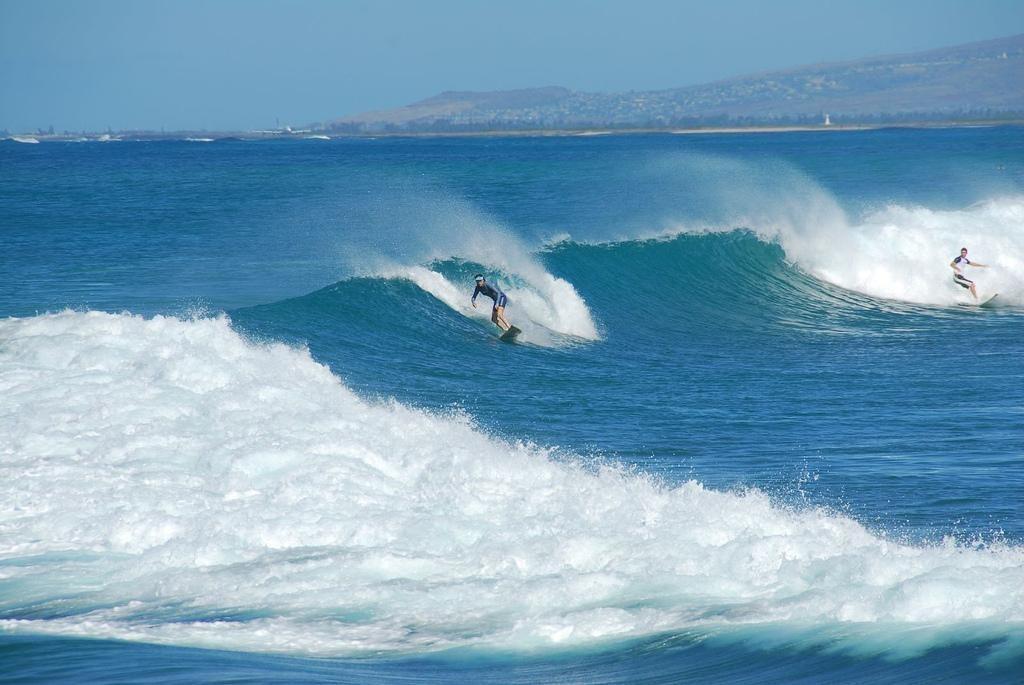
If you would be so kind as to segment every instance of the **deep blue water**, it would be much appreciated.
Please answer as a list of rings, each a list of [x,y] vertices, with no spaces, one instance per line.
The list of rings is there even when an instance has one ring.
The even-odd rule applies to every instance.
[[[1024,671],[1024,128],[998,128],[766,134],[42,144],[0,143],[0,432],[0,677],[13,682],[767,682],[1014,682]],[[503,344],[481,310],[467,308],[477,270],[509,292],[508,318],[526,330],[519,344]],[[963,244],[985,268],[972,269],[984,308],[954,284],[948,263]]]

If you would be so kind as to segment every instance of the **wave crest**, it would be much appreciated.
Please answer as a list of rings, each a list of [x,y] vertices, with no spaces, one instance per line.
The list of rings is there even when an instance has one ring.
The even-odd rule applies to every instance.
[[[676,488],[613,467],[588,468],[535,446],[502,442],[479,431],[467,418],[362,401],[305,351],[278,344],[256,345],[237,335],[226,318],[185,321],[172,318],[66,312],[0,322],[0,497],[0,628],[16,632],[40,632],[248,650],[340,655],[426,651],[469,646],[503,649],[572,646],[677,631],[705,635],[819,625],[816,639],[837,639],[871,651],[879,634],[915,632],[917,648],[974,637],[1011,638],[1024,626],[1024,551],[1019,547],[916,546],[894,542],[833,511],[782,508],[758,491],[718,492],[691,481]]]
[[[509,279],[498,284],[510,298],[505,318],[523,330],[520,340],[544,346],[551,346],[561,341],[550,333],[585,340],[598,340],[599,334],[587,305],[572,284],[545,271],[538,266],[526,269],[528,276],[519,278],[517,284],[509,285]],[[471,290],[458,287],[441,273],[421,266],[410,266],[382,270],[380,276],[406,279],[462,315],[483,320],[490,320],[491,301],[486,298],[475,308],[470,305]]]
[[[788,260],[814,277],[841,288],[873,297],[915,304],[944,306],[972,302],[968,293],[954,283],[949,263],[966,244],[973,258],[990,266],[989,270],[969,269],[982,297],[998,293],[1003,303],[1024,307],[1024,196],[997,197],[960,209],[951,210],[893,204],[866,212],[853,219],[829,191],[798,170],[782,163],[757,165],[726,159],[686,158],[665,161],[659,169],[670,178],[681,173],[669,163],[682,166],[689,186],[682,198],[701,208],[699,216],[676,221],[668,220],[659,230],[638,233],[643,237],[750,230],[767,242],[780,244]]]

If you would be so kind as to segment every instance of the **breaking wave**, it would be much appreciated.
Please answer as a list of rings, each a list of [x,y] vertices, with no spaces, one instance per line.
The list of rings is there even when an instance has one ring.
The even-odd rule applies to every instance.
[[[337,655],[421,653],[459,647],[502,650],[563,649],[670,633],[762,643],[783,634],[853,652],[912,656],[940,644],[988,640],[1013,657],[1024,651],[1024,549],[1014,545],[914,544],[894,540],[841,514],[818,508],[790,509],[756,490],[719,492],[692,481],[675,487],[613,466],[588,465],[551,449],[496,439],[459,414],[432,413],[389,402],[364,401],[303,349],[248,341],[224,317],[192,320],[97,313],[64,313],[0,321],[0,630],[45,633],[268,652]]]

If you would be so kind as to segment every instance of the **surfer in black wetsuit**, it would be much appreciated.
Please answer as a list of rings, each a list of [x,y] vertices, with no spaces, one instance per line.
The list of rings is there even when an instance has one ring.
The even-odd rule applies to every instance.
[[[960,252],[960,255],[955,258],[950,264],[955,272],[954,281],[962,287],[970,291],[975,300],[978,299],[975,283],[965,277],[963,271],[966,266],[980,267],[984,268],[988,265],[970,261],[967,256],[968,252],[967,248],[963,247]]]
[[[491,319],[502,331],[507,331],[512,327],[505,319],[503,315],[505,307],[507,303],[507,297],[497,286],[487,283],[482,274],[476,274],[474,278],[476,285],[471,301],[474,308],[477,307],[476,300],[477,296],[481,294],[491,298],[494,302]]]

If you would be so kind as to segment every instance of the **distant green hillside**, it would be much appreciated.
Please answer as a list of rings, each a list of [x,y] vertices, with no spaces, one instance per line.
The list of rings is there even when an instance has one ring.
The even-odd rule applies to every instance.
[[[557,87],[491,92],[449,92],[397,109],[365,113],[328,122],[322,126],[335,131],[405,131],[607,127],[665,127],[737,123],[758,124],[819,122],[826,111],[834,122],[866,122],[937,118],[1019,116],[1024,112],[1024,34],[1005,38],[910,54],[878,57],[756,74],[695,86],[656,91],[620,93],[585,93]]]

